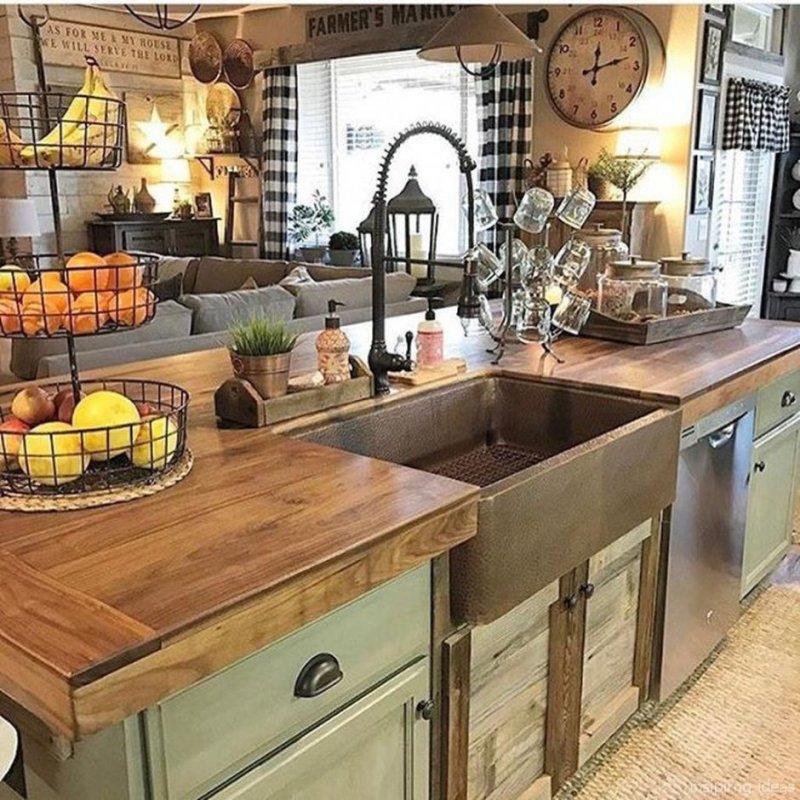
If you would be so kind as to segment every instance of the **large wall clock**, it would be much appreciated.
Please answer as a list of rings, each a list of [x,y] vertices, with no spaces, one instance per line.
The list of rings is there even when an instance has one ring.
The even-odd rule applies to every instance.
[[[610,6],[590,8],[571,17],[558,32],[548,52],[546,66],[546,82],[548,94],[555,110],[565,121],[580,128],[593,129],[607,126],[632,104],[646,86],[659,83],[662,78],[665,58],[663,42],[653,23],[642,12]]]

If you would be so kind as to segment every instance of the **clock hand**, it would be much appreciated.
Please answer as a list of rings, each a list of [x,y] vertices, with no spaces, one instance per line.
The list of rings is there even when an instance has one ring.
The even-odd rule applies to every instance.
[[[597,71],[598,71],[607,67],[616,65],[623,62],[629,58],[627,57],[619,57],[597,66]]]
[[[599,69],[599,60],[601,56],[601,49],[599,41],[594,52],[594,63],[592,67],[588,69],[585,69],[581,72],[584,76],[592,74],[592,79],[591,81],[592,85],[596,85],[597,81],[597,73]]]

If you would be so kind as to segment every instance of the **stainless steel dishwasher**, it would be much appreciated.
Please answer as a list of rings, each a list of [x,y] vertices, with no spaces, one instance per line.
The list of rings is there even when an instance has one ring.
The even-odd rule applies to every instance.
[[[739,617],[742,562],[754,420],[755,397],[748,397],[708,415],[681,432],[676,500],[665,520],[660,588],[664,611],[660,653],[656,653],[656,691],[659,699],[666,699],[703,662]]]

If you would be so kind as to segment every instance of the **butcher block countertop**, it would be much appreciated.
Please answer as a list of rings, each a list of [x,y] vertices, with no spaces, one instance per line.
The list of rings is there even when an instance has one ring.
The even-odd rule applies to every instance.
[[[269,430],[218,429],[213,410],[213,391],[231,374],[227,354],[223,349],[187,354],[93,373],[166,380],[181,385],[191,393],[189,443],[196,460],[191,474],[176,486],[149,498],[98,509],[58,513],[28,514],[0,512],[0,706],[63,739],[76,740],[108,726],[221,669],[376,586],[468,540],[476,531],[477,490],[464,484],[399,466],[298,441],[283,435],[292,424]],[[696,418],[800,366],[800,325],[750,320],[741,328],[646,348],[582,338],[558,342],[557,351],[567,362],[559,365],[536,347],[511,345],[500,367],[491,367],[486,336],[464,339],[454,315],[450,309],[439,315],[448,330],[446,354],[466,357],[469,376],[497,369],[507,374],[639,396],[684,408],[685,419]],[[293,372],[315,368],[314,333],[303,337],[293,359]],[[387,321],[387,342],[391,349],[398,334],[416,327],[420,314]],[[366,355],[370,337],[369,323],[346,328],[356,354]],[[357,403],[360,409],[432,387],[395,390],[390,397]]]

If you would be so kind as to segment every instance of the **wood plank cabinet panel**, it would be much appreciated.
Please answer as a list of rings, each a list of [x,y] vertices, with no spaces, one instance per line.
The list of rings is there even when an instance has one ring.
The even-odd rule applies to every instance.
[[[428,800],[428,754],[429,724],[415,713],[418,703],[427,697],[429,681],[428,663],[427,659],[397,676],[276,755],[213,795],[213,800],[401,800]]]
[[[471,684],[469,740],[469,770],[468,797],[472,800],[516,800],[542,777],[544,769],[549,650],[549,608],[558,598],[557,580],[491,624],[474,628],[472,635]]]

